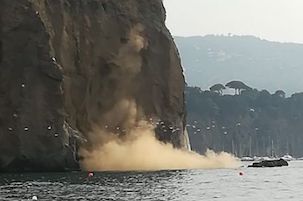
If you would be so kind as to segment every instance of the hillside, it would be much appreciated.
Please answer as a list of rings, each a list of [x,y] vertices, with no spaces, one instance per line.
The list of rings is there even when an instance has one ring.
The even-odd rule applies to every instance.
[[[195,151],[204,153],[208,148],[218,151],[226,151],[234,154],[240,157],[245,156],[282,156],[288,153],[296,157],[303,157],[303,152],[302,145],[303,141],[302,137],[303,105],[303,93],[296,93],[287,98],[281,93],[270,94],[267,90],[258,91],[257,89],[244,91],[239,95],[222,95],[216,92],[204,91],[199,88],[188,87],[186,90],[188,130],[192,147]]]
[[[191,86],[197,86],[207,90],[212,85],[218,83],[226,83],[231,80],[241,80],[253,87],[260,89],[266,89],[272,92],[282,88],[289,95],[292,93],[302,91],[303,87],[303,44],[298,44],[271,42],[251,36],[219,36],[210,35],[202,37],[174,37],[179,49],[185,71],[187,82]]]

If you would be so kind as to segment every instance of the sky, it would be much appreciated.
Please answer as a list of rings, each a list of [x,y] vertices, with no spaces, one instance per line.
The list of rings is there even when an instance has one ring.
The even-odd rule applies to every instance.
[[[214,34],[222,34],[226,35],[230,33],[237,35],[253,35],[265,39],[273,41],[303,43],[303,0],[163,0],[167,11],[167,21],[166,23],[172,34],[176,36],[186,36]]]

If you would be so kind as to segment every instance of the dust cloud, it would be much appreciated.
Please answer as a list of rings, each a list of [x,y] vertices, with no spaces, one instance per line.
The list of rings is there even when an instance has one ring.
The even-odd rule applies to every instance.
[[[136,121],[137,113],[136,104],[133,102],[124,100],[122,105],[124,106],[124,113],[129,113],[127,124],[123,127],[127,129],[125,130],[117,132],[112,132],[107,129],[96,127],[90,135],[91,139],[95,142],[93,147],[89,150],[85,149],[81,149],[80,153],[84,159],[81,164],[82,169],[92,171],[142,171],[165,170],[179,169],[228,168],[235,168],[240,166],[236,158],[229,154],[225,153],[221,153],[217,154],[212,151],[208,151],[204,156],[184,149],[176,149],[170,144],[166,144],[161,142],[156,139],[154,131],[154,126],[145,120]],[[118,133],[123,131],[123,134]]]
[[[89,144],[80,148],[81,166],[83,170],[96,171],[113,171],[150,170],[185,169],[210,168],[231,168],[239,166],[237,160],[232,156],[226,153],[217,154],[209,150],[205,156],[186,150],[176,149],[170,144],[163,143],[157,140],[155,132],[156,122],[147,121],[144,111],[137,103],[133,96],[137,84],[134,80],[138,76],[142,69],[142,59],[140,51],[148,47],[148,43],[144,35],[144,28],[140,23],[131,29],[128,35],[128,42],[121,47],[117,55],[112,61],[112,72],[104,78],[104,88],[112,90],[100,93],[104,100],[104,110],[100,114],[97,121],[92,126],[92,130],[86,134]],[[117,83],[115,88],[108,84],[113,82]]]

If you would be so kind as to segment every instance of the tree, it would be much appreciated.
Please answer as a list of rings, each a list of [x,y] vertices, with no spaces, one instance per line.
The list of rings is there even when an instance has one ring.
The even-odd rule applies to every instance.
[[[210,91],[217,93],[219,93],[221,96],[223,94],[223,90],[226,89],[224,85],[220,84],[217,84],[213,85],[211,88],[210,86]]]
[[[285,98],[286,94],[283,90],[277,90],[274,95],[282,98]]]
[[[239,157],[248,155],[252,156],[256,155],[261,156],[282,156],[288,153],[296,157],[303,157],[303,140],[302,136],[303,128],[303,93],[298,93],[294,94],[290,97],[282,98],[265,90],[259,91],[255,89],[251,90],[245,90],[239,95],[230,95],[228,94],[220,96],[210,91],[203,91],[198,88],[192,88],[188,87],[186,95],[187,101],[187,111],[189,135],[190,135],[192,148],[198,152],[204,153],[207,148],[211,148],[217,151],[224,151],[238,154]],[[285,94],[279,92],[276,94]]]
[[[232,81],[228,83],[224,86],[234,89],[235,89],[235,95],[237,94],[239,95],[242,91],[246,90],[250,90],[253,89],[242,82],[240,81]]]

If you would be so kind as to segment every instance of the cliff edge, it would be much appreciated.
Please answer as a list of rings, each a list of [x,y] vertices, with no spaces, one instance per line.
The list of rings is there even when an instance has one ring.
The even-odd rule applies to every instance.
[[[135,122],[141,119],[152,122],[156,127],[157,138],[162,141],[172,143],[175,147],[182,148],[187,147],[186,136],[184,132],[185,113],[184,102],[184,79],[177,49],[169,32],[165,26],[165,11],[161,0],[24,0],[1,0],[0,7],[1,14],[0,51],[0,171],[51,171],[74,170],[79,168],[78,146],[89,146],[95,142],[88,135],[96,126],[111,129],[127,129],[126,124],[132,114],[131,106],[136,108]]]

